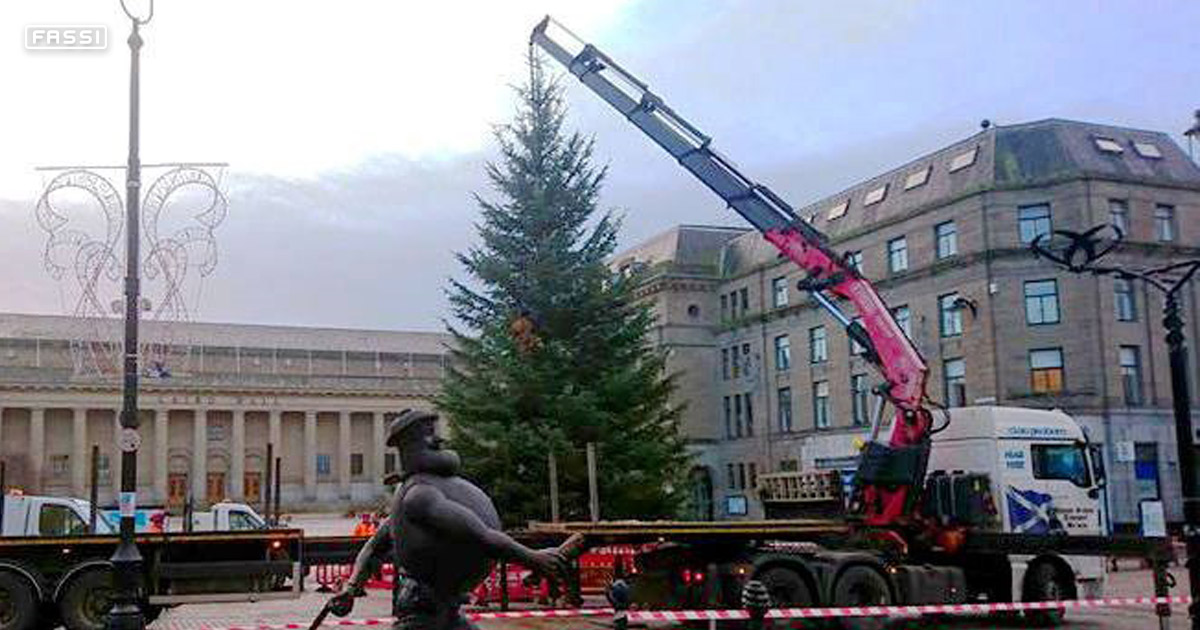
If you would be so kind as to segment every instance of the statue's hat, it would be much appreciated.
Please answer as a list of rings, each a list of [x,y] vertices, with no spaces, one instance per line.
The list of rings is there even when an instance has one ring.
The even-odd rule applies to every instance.
[[[411,409],[406,409],[398,414],[396,418],[392,421],[389,427],[386,443],[388,447],[396,447],[401,441],[403,434],[409,431],[413,427],[417,426],[420,422],[428,420],[432,421],[437,419],[437,415],[427,411]]]

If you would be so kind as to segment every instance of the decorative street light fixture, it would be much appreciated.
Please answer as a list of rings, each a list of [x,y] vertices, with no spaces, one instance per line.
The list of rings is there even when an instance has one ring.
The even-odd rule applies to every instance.
[[[142,558],[134,541],[137,474],[137,452],[140,440],[138,410],[138,334],[140,292],[139,281],[140,258],[139,253],[139,211],[141,167],[139,154],[140,50],[143,42],[138,27],[148,24],[153,16],[153,0],[149,4],[149,11],[143,19],[135,16],[121,0],[122,9],[131,21],[132,31],[128,39],[131,55],[130,77],[129,148],[126,176],[126,226],[125,325],[123,385],[123,402],[120,419],[121,485],[118,504],[120,516],[120,542],[111,559],[114,570],[114,603],[109,615],[109,629],[114,630],[144,630],[145,620],[140,605],[140,569]]]
[[[1126,280],[1138,279],[1164,293],[1164,315],[1163,319],[1169,356],[1175,428],[1185,523],[1183,528],[1192,601],[1189,611],[1192,630],[1200,630],[1200,496],[1196,472],[1196,452],[1192,442],[1194,433],[1191,417],[1191,404],[1183,321],[1180,315],[1179,292],[1200,269],[1200,260],[1177,262],[1140,270],[1101,264],[1101,259],[1119,246],[1124,235],[1117,226],[1099,225],[1081,233],[1058,229],[1051,235],[1040,235],[1030,246],[1037,256],[1047,259],[1073,273],[1112,276]]]

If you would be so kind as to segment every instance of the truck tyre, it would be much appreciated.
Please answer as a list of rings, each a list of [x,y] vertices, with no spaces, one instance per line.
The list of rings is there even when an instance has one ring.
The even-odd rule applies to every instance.
[[[844,571],[838,578],[834,586],[832,606],[840,607],[887,606],[893,603],[890,588],[886,579],[879,572],[868,566],[852,566]],[[886,626],[889,621],[888,617],[846,617],[841,620],[842,626],[848,630],[877,630]]]
[[[67,630],[106,630],[108,611],[112,608],[113,596],[112,575],[110,571],[90,570],[70,580],[59,602],[60,615]]]
[[[28,581],[12,573],[6,572],[0,572],[0,630],[31,630],[37,625],[38,607],[33,588]]]
[[[772,567],[763,572],[756,578],[765,585],[770,596],[772,607],[805,607],[813,604],[814,600],[811,590],[802,576],[794,570],[786,567]]]
[[[1058,601],[1070,598],[1069,587],[1060,571],[1053,565],[1046,562],[1035,564],[1026,577],[1023,600],[1028,601]],[[1043,610],[1031,610],[1025,611],[1025,616],[1032,626],[1051,627],[1060,625],[1064,621],[1065,613],[1065,608]]]

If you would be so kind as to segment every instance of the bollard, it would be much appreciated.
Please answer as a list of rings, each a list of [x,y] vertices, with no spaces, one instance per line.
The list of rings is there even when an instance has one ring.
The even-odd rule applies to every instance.
[[[616,579],[609,586],[606,593],[606,597],[614,610],[613,617],[613,630],[627,630],[628,626],[628,612],[631,602],[631,595],[628,583],[622,579]]]
[[[771,605],[770,596],[764,584],[757,580],[749,580],[742,588],[742,605],[750,615],[746,626],[747,630],[764,630],[765,624],[765,617]]]

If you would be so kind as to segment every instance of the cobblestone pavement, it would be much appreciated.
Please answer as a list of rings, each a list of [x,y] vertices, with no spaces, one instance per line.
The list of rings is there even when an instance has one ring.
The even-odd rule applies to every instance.
[[[309,623],[316,615],[329,595],[307,591],[299,600],[272,601],[249,604],[215,604],[186,606],[165,612],[160,619],[150,626],[150,630],[201,630],[258,624]],[[1065,627],[1074,629],[1137,630],[1158,628],[1157,620],[1151,607],[1122,607],[1070,612]],[[899,620],[889,626],[893,629],[916,629],[976,630],[1025,627],[1019,621],[981,617]],[[570,630],[608,628],[607,619],[596,619],[544,620],[492,620],[479,622],[480,630]],[[1148,571],[1125,571],[1109,575],[1108,595],[1116,597],[1152,595],[1151,576]],[[387,591],[371,590],[366,597],[358,600],[350,619],[380,618],[390,616],[390,603]],[[1173,608],[1171,626],[1178,629],[1186,627],[1186,610],[1178,605]],[[1187,577],[1184,571],[1177,569],[1173,571],[1180,584],[1171,594],[1187,595]],[[818,627],[810,623],[781,625],[776,627],[814,628]],[[657,627],[667,628],[669,623]]]

